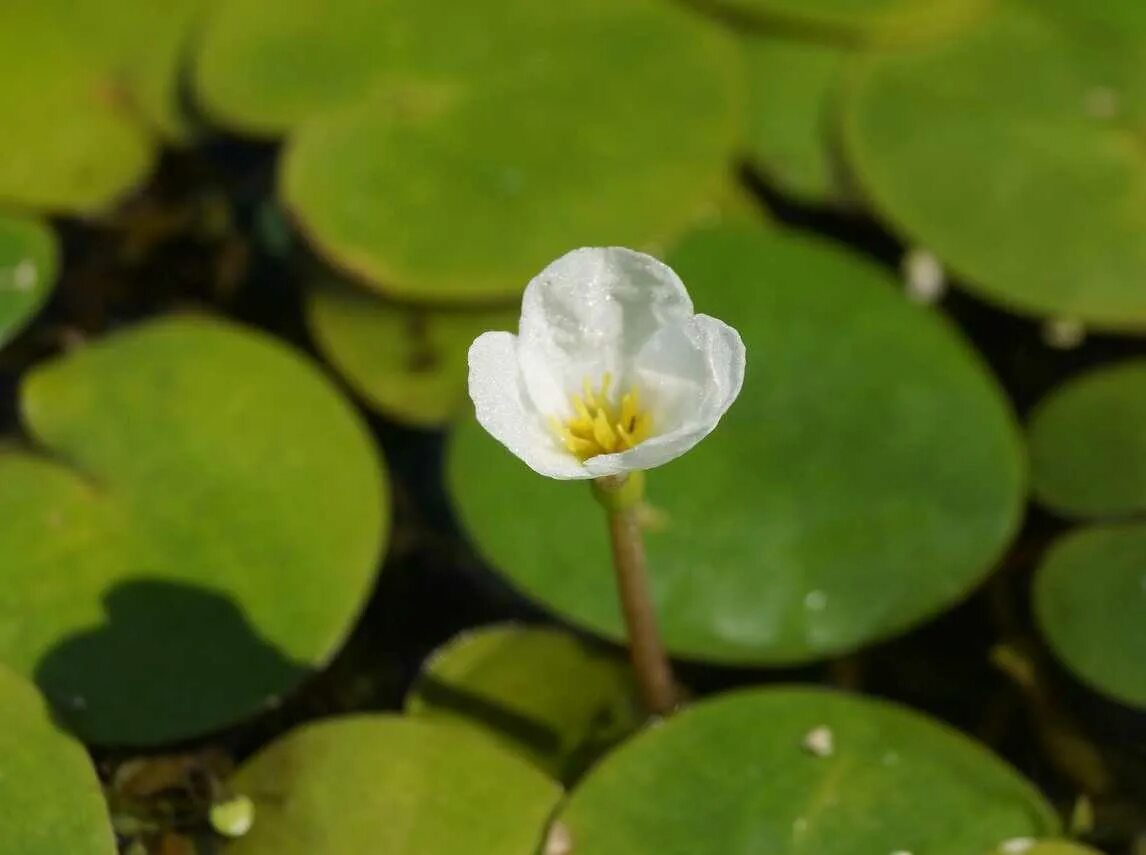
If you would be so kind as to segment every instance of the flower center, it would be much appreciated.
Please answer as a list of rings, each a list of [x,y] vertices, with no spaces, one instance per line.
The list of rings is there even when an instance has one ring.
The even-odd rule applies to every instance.
[[[554,416],[549,419],[554,434],[566,449],[582,461],[599,455],[624,451],[642,442],[651,435],[652,421],[650,413],[642,407],[637,389],[633,388],[620,396],[619,404],[609,396],[613,377],[607,372],[596,389],[587,377],[583,382],[582,392],[572,394],[570,400],[574,412],[572,416],[563,421]]]

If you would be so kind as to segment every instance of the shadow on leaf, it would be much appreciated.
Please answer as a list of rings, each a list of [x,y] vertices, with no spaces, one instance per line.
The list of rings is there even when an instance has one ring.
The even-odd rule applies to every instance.
[[[66,638],[46,653],[36,669],[35,680],[52,704],[61,723],[89,741],[105,744],[144,745],[188,738],[223,727],[269,706],[278,696],[294,687],[309,673],[309,669],[288,659],[253,628],[237,605],[226,595],[186,583],[155,579],[139,579],[118,584],[104,594],[105,623]]]

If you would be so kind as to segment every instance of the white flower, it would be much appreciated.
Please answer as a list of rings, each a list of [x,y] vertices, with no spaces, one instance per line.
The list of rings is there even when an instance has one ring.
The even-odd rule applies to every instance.
[[[650,256],[623,248],[582,248],[561,257],[531,281],[525,291],[518,334],[490,331],[479,336],[469,350],[469,389],[481,426],[538,473],[557,479],[588,479],[653,468],[684,454],[713,430],[742,388],[746,351],[738,333],[723,322],[694,312],[684,284],[670,268]]]

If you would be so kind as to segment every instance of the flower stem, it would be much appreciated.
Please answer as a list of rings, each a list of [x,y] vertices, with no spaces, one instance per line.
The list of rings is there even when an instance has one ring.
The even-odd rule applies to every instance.
[[[660,637],[648,580],[646,556],[638,515],[643,482],[633,483],[634,478],[643,476],[642,472],[626,478],[599,479],[594,485],[596,494],[608,513],[614,565],[620,602],[627,629],[630,656],[643,703],[651,715],[666,716],[674,711],[680,701],[670,662]]]

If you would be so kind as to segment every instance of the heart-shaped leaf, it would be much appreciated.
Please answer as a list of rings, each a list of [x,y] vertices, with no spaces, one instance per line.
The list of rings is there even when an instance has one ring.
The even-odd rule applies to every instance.
[[[932,311],[905,301],[888,273],[824,243],[752,228],[718,228],[696,234],[668,258],[692,292],[698,308],[738,327],[747,345],[748,369],[743,393],[715,433],[681,459],[649,474],[646,536],[654,594],[667,645],[678,656],[726,662],[795,663],[841,653],[903,630],[950,606],[984,577],[1016,529],[1024,498],[1021,445],[1006,401],[971,349]],[[471,422],[460,427],[449,453],[449,480],[463,522],[484,555],[521,590],[573,621],[613,639],[623,638],[603,517],[585,485],[541,479]]]
[[[1035,789],[985,749],[952,730],[901,707],[822,690],[787,688],[734,693],[701,703],[627,743],[597,766],[573,792],[557,817],[574,851],[605,855],[781,855],[803,853],[842,855],[906,852],[951,855],[986,852],[1008,839],[1054,834],[1057,818]]]
[[[394,855],[534,855],[544,834],[544,826],[561,793],[560,788],[525,761],[469,727],[381,715],[335,719],[302,727],[260,752],[239,771],[231,786],[255,800],[256,818],[252,830],[227,850],[235,855],[341,855],[372,852]]]
[[[0,551],[0,660],[32,675],[74,728],[92,742],[146,744],[185,738],[224,726],[265,707],[326,661],[347,634],[370,588],[387,525],[387,493],[370,440],[351,410],[314,368],[276,343],[231,325],[201,317],[152,321],[37,368],[24,382],[21,404],[27,429],[45,452],[0,451]]]
[[[0,823],[4,851],[18,855],[61,855],[67,853],[90,855],[115,855],[116,846],[97,776],[83,747],[56,728],[42,699],[32,686],[5,668],[0,667],[0,755],[3,759],[0,777]]]

